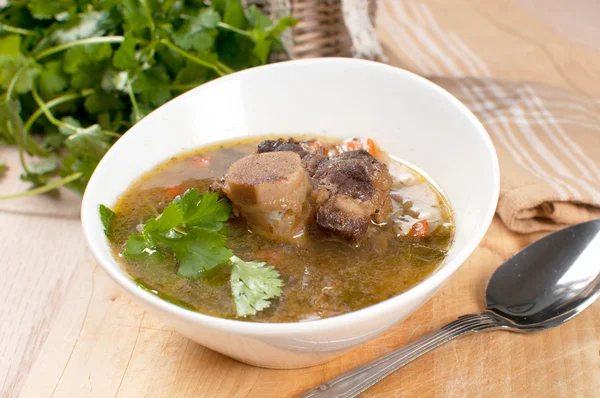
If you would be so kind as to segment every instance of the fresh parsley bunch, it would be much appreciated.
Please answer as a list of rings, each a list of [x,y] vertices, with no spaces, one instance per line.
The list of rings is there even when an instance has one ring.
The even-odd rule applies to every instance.
[[[279,39],[280,33],[296,21],[285,17],[276,24],[254,7],[244,10],[240,0],[213,0],[209,3],[199,0],[9,0],[0,7],[0,143],[18,145],[21,154],[22,178],[36,187],[24,195],[47,192],[64,185],[78,192],[83,191],[96,165],[116,139],[147,114],[175,96],[212,79],[243,69],[266,63],[272,49],[282,49]],[[35,162],[28,161],[25,153],[37,157]],[[6,165],[0,160],[0,174]]]
[[[274,268],[263,262],[252,261],[246,262],[234,255],[232,251],[226,247],[226,237],[223,233],[224,224],[231,216],[231,205],[226,199],[220,199],[217,193],[199,193],[197,189],[189,189],[182,196],[178,196],[156,217],[148,220],[138,228],[139,232],[129,236],[125,244],[123,255],[127,260],[144,264],[155,261],[159,261],[166,255],[174,255],[178,264],[177,274],[182,278],[197,279],[224,266],[229,265],[231,269],[230,282],[237,315],[241,317],[254,314],[270,306],[269,300],[280,295],[283,282]],[[112,223],[116,213],[101,204],[99,211],[107,239],[112,240]]]

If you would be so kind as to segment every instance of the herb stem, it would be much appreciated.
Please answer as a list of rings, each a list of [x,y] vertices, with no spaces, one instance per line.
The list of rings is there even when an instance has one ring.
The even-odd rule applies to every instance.
[[[94,44],[107,43],[120,43],[124,41],[124,36],[106,36],[104,37],[95,37],[77,40],[72,41],[55,46],[42,51],[35,55],[35,60],[39,60],[50,55],[66,50],[70,48],[82,45]]]
[[[226,23],[222,22],[218,22],[217,26],[222,29],[225,30],[233,32],[244,36],[249,37],[251,36],[250,32],[235,27]]]
[[[188,233],[184,231],[177,227],[174,227],[173,230],[178,233],[182,235],[186,236]]]
[[[142,5],[146,18],[148,21],[150,29],[151,38],[155,38],[155,29],[156,31],[155,23],[152,17],[151,12],[149,6],[148,8],[147,0],[139,0]]]
[[[50,110],[47,105],[38,93],[37,86],[34,81],[32,88],[32,95],[35,101],[50,122],[54,125],[58,127],[65,127],[70,129],[75,132],[77,131],[77,127],[71,125],[65,122],[59,120],[54,116]]]
[[[19,159],[25,173],[29,173],[29,169],[26,162],[24,152],[25,154],[25,139],[23,131],[18,131],[19,130],[17,127],[17,131],[13,134],[15,135],[15,141],[17,142],[19,153]]]
[[[23,197],[33,196],[49,192],[60,187],[69,183],[81,177],[83,173],[78,172],[70,175],[59,180],[53,182],[31,190],[25,192],[3,196],[0,196],[0,200],[5,200],[18,198]]]
[[[46,103],[46,109],[50,109],[63,103],[81,98],[88,96],[95,91],[92,89],[86,89],[78,93],[71,93],[60,96],[55,98],[51,100]],[[44,109],[40,107],[32,114],[26,122],[24,127],[26,131],[30,131],[33,124],[37,119],[40,116],[44,113]]]
[[[31,35],[33,32],[32,30],[16,27],[1,23],[0,24],[0,31],[3,31],[22,35],[27,36]]]
[[[131,82],[131,81],[128,77],[126,85],[128,94],[130,99],[132,103],[132,107],[133,107],[136,120],[136,122],[140,120],[141,119],[141,115],[139,109],[132,87]]]
[[[200,65],[211,69],[215,71],[219,76],[223,76],[229,73],[225,72],[219,68],[219,66],[208,61],[202,59],[181,49],[177,46],[167,39],[163,39],[159,41],[170,49],[176,52],[187,59]]]
[[[235,71],[223,63],[219,61],[217,61],[217,64],[226,74],[230,74],[235,72]]]
[[[15,74],[11,80],[8,87],[6,91],[5,100],[7,103],[11,100],[14,89],[19,78],[21,74],[29,65],[30,64],[26,64],[21,67]]]
[[[122,135],[115,132],[107,130],[102,130],[102,133],[106,135],[111,137],[120,138],[121,136]]]
[[[19,154],[19,159],[22,166],[26,173],[30,173],[25,159],[24,152],[25,154],[26,137],[27,137],[25,129],[23,127],[22,122],[18,114],[12,109],[10,109],[8,117],[7,126],[10,131],[12,131],[13,136],[18,146]]]

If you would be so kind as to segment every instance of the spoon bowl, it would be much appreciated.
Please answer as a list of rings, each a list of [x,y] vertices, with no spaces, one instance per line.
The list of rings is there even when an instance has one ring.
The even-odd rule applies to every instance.
[[[537,331],[557,326],[572,318],[593,303],[600,294],[600,220],[594,220],[563,229],[532,244],[513,256],[494,272],[488,283],[486,291],[486,309],[496,315],[510,327],[519,331]]]
[[[301,395],[300,398],[317,397],[354,397],[411,361],[449,341],[464,334],[489,330],[505,330],[519,332],[539,331],[558,326],[571,319],[591,305],[600,295],[600,219],[566,228],[551,234],[523,249],[500,266],[489,280],[486,291],[486,311],[480,314],[467,315],[408,345],[354,370],[344,374]]]

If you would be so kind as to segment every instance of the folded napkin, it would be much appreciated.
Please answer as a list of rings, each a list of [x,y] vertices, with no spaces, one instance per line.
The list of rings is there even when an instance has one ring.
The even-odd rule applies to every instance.
[[[578,95],[555,88],[537,84],[508,82],[481,78],[436,78],[432,80],[456,96],[478,117],[490,135],[498,153],[501,173],[501,186],[497,213],[510,230],[523,233],[557,230],[565,226],[600,217],[600,104]]]

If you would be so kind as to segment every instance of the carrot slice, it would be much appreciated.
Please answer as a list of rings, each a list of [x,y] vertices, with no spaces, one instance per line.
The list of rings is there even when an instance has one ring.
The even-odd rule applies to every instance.
[[[418,239],[425,238],[428,234],[428,224],[427,220],[420,220],[413,224],[410,231],[409,230],[408,236],[412,238],[420,238]]]
[[[374,141],[370,138],[363,138],[361,139],[353,139],[345,141],[340,145],[337,146],[338,152],[340,153],[362,149],[368,151],[372,156],[376,156],[378,150],[376,145]]]
[[[178,186],[169,187],[164,189],[165,195],[167,199],[172,200],[176,197],[183,194],[185,191],[185,187],[184,187],[180,185],[176,185]]]

